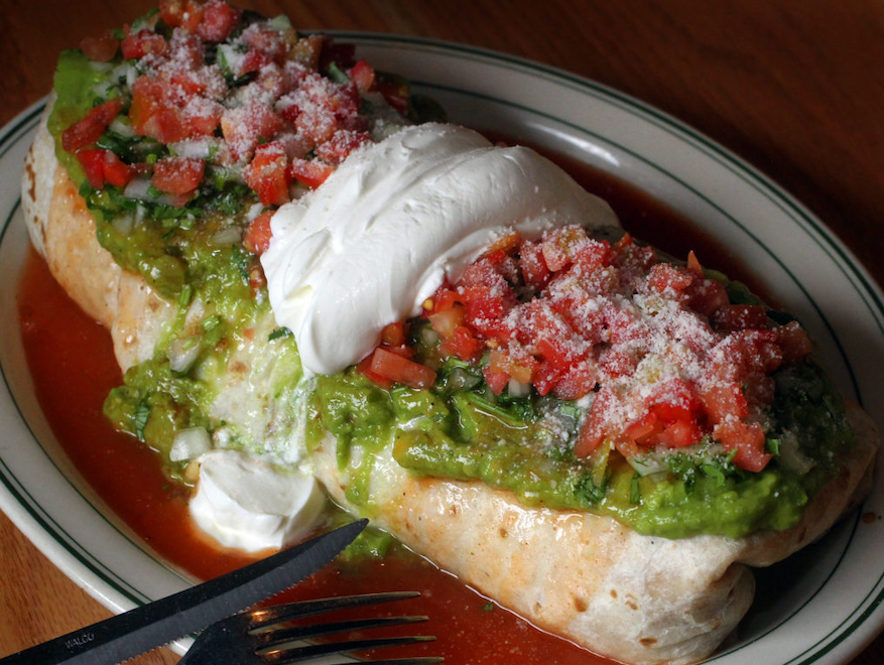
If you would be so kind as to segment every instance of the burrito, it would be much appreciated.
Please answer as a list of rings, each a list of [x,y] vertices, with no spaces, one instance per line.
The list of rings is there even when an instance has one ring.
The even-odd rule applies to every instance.
[[[318,35],[300,36],[283,16],[267,20],[216,0],[161,3],[158,11],[61,55],[50,105],[26,162],[21,199],[32,243],[71,298],[109,330],[125,382],[106,397],[105,413],[115,426],[156,449],[171,479],[190,487],[193,520],[223,545],[253,550],[284,546],[310,531],[331,504],[362,518],[530,622],[599,654],[634,664],[697,662],[712,653],[746,614],[755,592],[751,567],[771,565],[819,537],[866,492],[879,437],[867,415],[839,396],[812,357],[812,343],[799,323],[691,255],[681,262],[624,232],[611,208],[534,150],[492,142],[468,128],[446,123],[438,105],[411,92],[407,82],[355,58],[354,50]]]

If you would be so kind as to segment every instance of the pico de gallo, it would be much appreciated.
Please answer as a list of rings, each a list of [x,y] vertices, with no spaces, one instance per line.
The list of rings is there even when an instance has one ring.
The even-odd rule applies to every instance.
[[[163,295],[173,299],[202,273],[205,253],[245,235],[244,249],[253,251],[267,241],[267,212],[320,185],[344,158],[363,143],[379,140],[404,123],[439,117],[441,110],[430,101],[412,95],[405,80],[373,69],[365,60],[356,60],[354,47],[318,34],[300,35],[284,16],[268,20],[219,0],[162,0],[157,9],[122,29],[83,40],[79,48],[61,54],[55,84],[57,98],[48,125],[57,143],[57,152],[97,220],[99,240],[123,267],[140,274]],[[260,278],[250,257],[242,256],[232,263],[246,264],[253,278]]]

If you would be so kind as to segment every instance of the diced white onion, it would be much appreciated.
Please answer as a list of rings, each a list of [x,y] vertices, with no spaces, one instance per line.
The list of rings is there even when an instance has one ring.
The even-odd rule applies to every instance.
[[[211,236],[211,243],[217,246],[230,245],[240,243],[242,236],[240,229],[234,226],[232,226],[220,230]]]
[[[263,212],[264,208],[264,204],[257,202],[248,209],[245,214],[247,220],[249,221],[253,220],[259,216]]]
[[[112,223],[113,227],[119,232],[124,235],[130,234],[134,225],[134,215],[126,214],[115,217]]]
[[[168,355],[170,368],[176,372],[186,372],[198,358],[201,351],[201,346],[197,337],[190,337],[186,338],[178,338],[172,341],[169,345]]]
[[[136,133],[130,122],[123,121],[119,115],[118,117],[113,120],[109,127],[110,130],[122,136],[128,137],[132,137],[136,135]]]
[[[429,326],[422,326],[419,332],[420,342],[427,347],[431,347],[439,342],[439,335]]]
[[[530,383],[523,382],[510,378],[507,385],[508,393],[510,396],[519,398],[526,397],[530,394]]]
[[[626,458],[628,462],[640,476],[645,476],[666,470],[666,466],[660,457],[653,457],[646,454],[641,456],[632,456]]]
[[[125,187],[123,194],[129,198],[142,200],[149,199],[148,191],[151,183],[150,179],[146,177],[135,177]]]
[[[211,439],[209,434],[205,428],[201,427],[190,427],[176,432],[170,452],[170,460],[175,462],[193,459],[207,452],[211,449]]]
[[[181,157],[203,159],[209,159],[212,148],[218,142],[208,138],[202,138],[200,139],[191,139],[169,144],[169,149],[173,154]]]
[[[815,464],[814,460],[810,459],[801,452],[798,436],[791,432],[787,432],[780,437],[779,458],[780,463],[787,469],[801,475],[807,473]]]

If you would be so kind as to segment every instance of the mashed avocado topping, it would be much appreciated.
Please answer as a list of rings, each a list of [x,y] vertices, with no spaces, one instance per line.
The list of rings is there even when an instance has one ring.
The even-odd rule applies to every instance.
[[[338,439],[339,463],[350,471],[347,499],[372,513],[367,486],[375,455],[391,445],[396,462],[417,474],[468,481],[476,480],[517,495],[524,504],[607,514],[631,526],[641,533],[676,538],[705,533],[739,537],[760,529],[785,530],[796,523],[808,501],[834,474],[839,456],[852,445],[852,434],[840,403],[819,368],[810,364],[777,374],[776,420],[767,444],[780,451],[763,471],[754,474],[737,468],[727,454],[707,441],[669,457],[643,475],[612,448],[585,460],[574,456],[573,443],[577,435],[579,407],[553,398],[495,396],[477,376],[473,388],[445,386],[452,371],[464,369],[450,362],[440,374],[446,377],[431,389],[419,390],[401,386],[386,391],[354,370],[318,379],[311,406],[313,427],[307,445],[315,444],[328,431]],[[783,452],[784,440],[808,442],[799,451]],[[791,458],[797,452],[802,461]]]

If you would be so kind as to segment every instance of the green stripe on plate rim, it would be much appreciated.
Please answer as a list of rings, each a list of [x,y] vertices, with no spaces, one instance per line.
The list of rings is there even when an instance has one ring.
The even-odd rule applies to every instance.
[[[616,90],[565,71],[516,57],[466,45],[402,36],[337,31],[329,33],[367,44],[384,46],[401,50],[404,45],[423,51],[434,49],[479,61],[490,62],[565,86],[605,101],[674,135],[718,162],[794,220],[833,262],[845,276],[866,305],[880,329],[884,329],[884,306],[873,287],[832,233],[790,195],[759,171],[701,133],[659,110]],[[787,267],[774,255],[742,224],[690,185],[629,149],[593,132],[536,109],[464,90],[448,88],[428,82],[413,82],[431,89],[448,90],[499,104],[512,106],[555,121],[619,149],[676,182],[718,211],[777,262],[812,304],[831,333],[853,382],[857,397],[862,399],[851,365],[836,334],[816,303]],[[39,506],[0,460],[0,473],[7,488],[35,520],[51,534],[63,537],[58,541],[72,556],[109,585],[134,602],[145,602],[120,586],[125,581],[110,579],[117,576],[95,559],[93,564],[70,545],[77,542],[47,515],[45,520],[37,510]],[[861,613],[862,606],[872,597],[884,578],[884,572],[859,606],[826,636],[787,663],[797,665],[809,665],[833,650],[862,624],[884,600],[883,588]],[[37,123],[31,122],[44,108],[40,103],[5,129],[0,137],[0,158]],[[817,595],[819,588],[803,605],[769,631],[747,643],[712,657],[712,661],[726,657],[757,641],[787,622]],[[821,590],[839,567],[853,539],[860,518],[856,517],[844,550],[821,586]],[[17,200],[5,221],[0,236],[1,242],[20,200]],[[796,660],[816,649],[832,636],[836,637],[800,663]],[[11,398],[12,394],[3,372],[3,379]],[[859,612],[858,616],[842,630],[843,626]],[[108,521],[113,528],[132,541]]]
[[[40,504],[20,481],[2,459],[0,459],[0,477],[8,491],[42,529],[48,533],[80,564],[132,603],[143,604],[152,600],[149,596],[119,576],[80,545],[72,535],[45,512]],[[0,137],[0,160],[19,141],[29,134],[36,126],[45,104],[39,102]],[[74,484],[68,480],[68,484],[93,510],[96,515],[135,547],[143,551],[143,544],[122,531],[100,511],[92,505]],[[0,365],[0,376],[12,403],[15,407],[22,422],[35,442],[40,442],[24,417],[7,380],[5,368]],[[0,230],[1,245],[21,202],[18,197],[9,211]],[[43,453],[61,477],[65,476],[52,458],[39,446]],[[166,570],[182,579],[186,579],[166,565]]]
[[[48,533],[78,562],[128,599],[137,604],[142,604],[150,599],[130,585],[81,546],[77,540],[63,527],[44,511],[41,505],[18,479],[2,458],[0,458],[0,478],[9,492],[39,526]],[[7,379],[5,368],[0,363],[0,376],[12,403],[15,407],[21,421],[43,454],[59,474],[82,499],[87,505],[92,505],[79,490],[62,472],[52,458],[39,444],[39,440],[24,416]],[[0,235],[1,244],[13,216],[21,203],[18,199],[7,216]],[[121,536],[125,537],[137,547],[142,547],[123,533],[98,510],[93,507],[95,515],[115,529]]]

